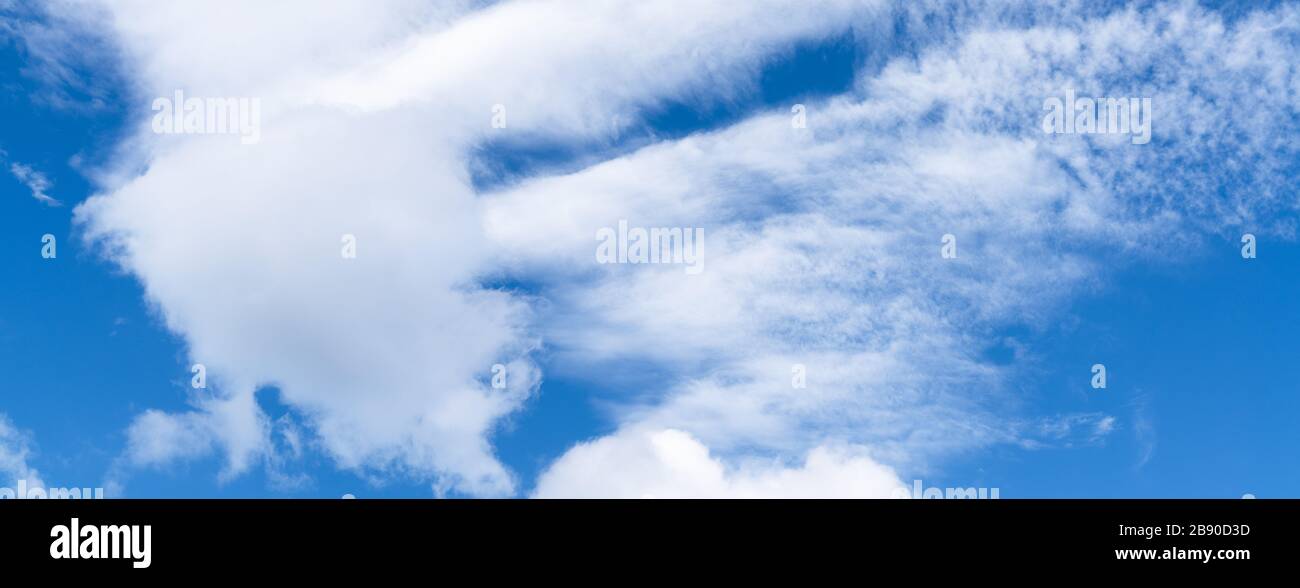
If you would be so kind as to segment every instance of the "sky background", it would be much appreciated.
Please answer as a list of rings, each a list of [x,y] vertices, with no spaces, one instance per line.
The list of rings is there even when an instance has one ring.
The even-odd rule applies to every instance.
[[[51,486],[106,486],[114,497],[724,496],[883,495],[901,485],[998,487],[1002,497],[1293,497],[1299,495],[1300,247],[1295,236],[1300,158],[1300,10],[1295,3],[1021,3],[759,2],[731,9],[682,3],[418,2],[339,2],[333,12],[298,3],[160,8],[137,2],[0,3],[0,479],[38,479]],[[1150,145],[1041,133],[1041,103],[1071,86],[1082,95],[1153,97],[1156,112]],[[253,96],[263,100],[262,143],[246,147],[228,136],[163,137],[149,133],[150,101],[179,87],[196,96]],[[706,271],[694,282],[677,268],[594,265],[594,231],[624,218],[636,225],[706,227]],[[358,233],[360,263],[340,266],[336,235]],[[485,385],[495,362],[510,365],[511,389],[499,395]],[[958,235],[960,266],[938,258],[942,234]],[[210,391],[190,390],[190,363],[209,365]],[[810,390],[790,390],[789,365],[808,363]],[[38,171],[58,205],[35,198],[32,179],[13,166]],[[790,128],[790,107],[807,105],[808,129]],[[58,237],[58,259],[41,259],[42,234]],[[1242,259],[1240,236],[1257,235],[1258,258]],[[491,128],[492,104],[507,106],[509,128]],[[1090,387],[1092,364],[1107,366],[1107,388]]]

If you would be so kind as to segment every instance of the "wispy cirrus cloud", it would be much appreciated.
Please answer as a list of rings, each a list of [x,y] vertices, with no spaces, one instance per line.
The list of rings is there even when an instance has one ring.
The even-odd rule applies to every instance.
[[[974,19],[955,41],[885,65],[876,76],[862,77],[857,93],[809,106],[809,129],[797,129],[786,112],[757,117],[728,129],[651,147],[573,174],[534,181],[492,196],[486,215],[488,232],[517,266],[549,274],[547,298],[559,302],[543,320],[552,339],[582,364],[653,360],[674,377],[654,390],[624,394],[623,427],[685,430],[728,459],[754,454],[797,455],[828,437],[867,445],[877,460],[921,470],[930,460],[1005,441],[1032,447],[1062,437],[1061,424],[1088,425],[1088,443],[1110,434],[1120,417],[1102,414],[1016,416],[1028,407],[1004,386],[1017,373],[980,360],[996,329],[1009,325],[1043,326],[1071,296],[1106,280],[1106,266],[1132,254],[1151,262],[1208,234],[1258,228],[1278,237],[1293,237],[1295,144],[1297,75],[1287,64],[1300,16],[1292,6],[1225,24],[1216,13],[1185,3],[1165,3],[1146,10],[1120,9],[1088,19],[1032,20],[1025,26],[988,25]],[[591,247],[591,234],[625,216],[647,226],[707,226],[709,271],[695,279],[654,267],[558,265],[556,259],[577,259]],[[1132,145],[1125,136],[1047,136],[1040,128],[1043,100],[1067,90],[1154,99],[1156,140],[1149,148]],[[940,236],[956,235],[962,251],[954,260],[940,257]],[[789,373],[794,364],[807,368],[808,387],[791,386]],[[1224,168],[1252,161],[1262,173],[1243,176]],[[571,463],[562,457],[547,476],[568,477]],[[624,457],[604,452],[610,472]]]
[[[54,185],[43,173],[25,164],[14,162],[9,165],[9,171],[15,178],[29,189],[32,197],[43,204],[55,207],[62,206],[61,202],[48,194],[49,189]]]
[[[37,470],[32,467],[29,462],[33,454],[30,434],[17,428],[6,415],[0,413],[0,476],[6,486],[19,480],[25,480],[28,487],[43,487],[43,483]]]

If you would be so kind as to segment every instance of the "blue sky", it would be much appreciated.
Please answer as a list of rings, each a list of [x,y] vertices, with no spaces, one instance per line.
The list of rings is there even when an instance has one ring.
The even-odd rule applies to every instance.
[[[809,485],[871,497],[903,485],[1000,487],[1002,497],[1280,497],[1300,494],[1297,384],[1300,380],[1300,244],[1296,243],[1300,10],[1295,5],[1179,2],[1050,9],[1010,1],[917,5],[847,1],[802,8],[775,1],[731,15],[678,6],[625,31],[619,6],[549,8],[557,26],[531,37],[527,3],[340,3],[321,30],[296,30],[292,2],[232,38],[217,15],[134,14],[131,7],[102,7],[134,26],[105,26],[57,2],[41,7],[0,2],[0,116],[0,191],[0,474],[136,497],[303,497],[797,495]],[[1066,84],[1090,95],[1153,96],[1157,108],[1150,145],[1041,133],[1039,104]],[[621,218],[648,226],[706,227],[706,271],[694,283],[678,269],[592,266],[592,232]],[[149,134],[149,102],[177,87],[199,96],[255,96],[263,102],[262,144]],[[14,164],[42,173],[59,207],[39,201]],[[792,362],[808,363],[812,396],[783,386]],[[358,264],[338,265],[337,234],[358,234]],[[499,394],[484,385],[494,362],[510,365],[510,389]],[[191,390],[189,365],[208,364],[212,389]],[[957,234],[960,257],[943,266],[939,236]],[[569,24],[578,15],[620,34],[613,40]],[[490,107],[500,102],[511,115],[508,129],[489,127]],[[808,129],[790,129],[791,104],[807,105]],[[1258,258],[1242,259],[1240,235],[1258,235]],[[58,259],[40,258],[42,234],[58,237]],[[1089,386],[1094,363],[1107,366],[1106,389]],[[1071,34],[1084,40],[1081,54],[1052,44]],[[230,10],[252,16],[256,2]]]

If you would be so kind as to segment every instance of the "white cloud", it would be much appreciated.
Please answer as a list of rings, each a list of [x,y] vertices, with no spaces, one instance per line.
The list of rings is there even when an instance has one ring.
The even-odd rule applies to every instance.
[[[424,478],[474,494],[510,494],[516,483],[494,456],[489,434],[537,389],[541,376],[530,355],[545,345],[566,364],[608,377],[619,362],[647,362],[669,376],[649,387],[603,381],[619,403],[619,433],[575,448],[541,477],[538,494],[575,494],[600,470],[600,492],[725,495],[799,493],[813,480],[850,480],[852,490],[872,493],[898,480],[873,460],[911,469],[935,458],[1043,433],[1014,415],[1023,405],[1003,384],[1012,375],[979,359],[992,331],[1012,321],[1045,325],[1068,297],[1093,283],[1115,257],[1175,252],[1187,242],[1175,230],[1252,226],[1285,236],[1296,229],[1278,211],[1295,211],[1287,176],[1299,83],[1289,64],[1300,17],[1293,5],[1228,26],[1189,2],[1089,19],[1070,11],[1058,26],[1041,16],[1025,29],[973,18],[959,21],[918,54],[865,66],[853,92],[810,104],[809,130],[792,130],[786,107],[720,130],[655,145],[565,176],[539,178],[484,199],[468,183],[468,158],[489,132],[518,140],[600,138],[664,99],[726,100],[752,88],[761,58],[850,29],[878,31],[896,15],[878,2],[591,2],[506,1],[471,13],[469,2],[438,10],[417,2],[341,2],[328,20],[308,2],[209,4],[106,2],[111,30],[135,76],[142,122],[150,99],[183,87],[190,96],[254,96],[264,100],[262,143],[249,147],[227,137],[133,137],[119,171],[105,190],[76,210],[82,227],[143,284],[150,300],[213,376],[212,391],[193,397],[193,413],[144,412],[129,431],[128,461],[145,467],[222,451],[228,476],[280,458],[254,392],[269,384],[300,414],[308,436],[345,468]],[[1155,142],[1141,148],[1103,137],[1050,137],[1038,131],[1042,100],[1069,87],[1096,94],[1155,95]],[[706,228],[706,273],[687,277],[677,268],[595,266],[594,232],[625,218],[642,225]],[[545,284],[536,298],[482,289],[477,280],[505,273]],[[484,378],[495,362],[510,364],[507,390],[490,389]],[[939,259],[939,237],[959,235],[959,259]],[[806,457],[803,466],[755,465],[754,456]],[[358,259],[339,259],[342,234],[358,236]],[[507,106],[509,130],[490,129],[491,105]],[[790,366],[808,366],[808,388],[791,387]],[[928,4],[896,9],[919,22]],[[1025,7],[1023,2],[989,2],[976,8]],[[625,456],[654,475],[617,466]]]
[[[140,105],[183,86],[188,96],[254,96],[263,100],[262,142],[251,148],[213,136],[159,137],[141,133],[128,151],[146,158],[147,172],[125,175],[76,210],[85,232],[138,278],[170,328],[187,337],[191,359],[206,365],[215,383],[193,399],[194,413],[147,412],[131,427],[127,461],[145,467],[222,450],[228,477],[268,459],[271,435],[254,393],[260,386],[275,385],[283,402],[300,412],[315,441],[344,468],[437,479],[467,493],[498,495],[513,491],[513,478],[496,460],[487,438],[499,420],[517,409],[541,381],[528,356],[540,345],[527,300],[474,285],[493,261],[465,169],[471,139],[489,130],[490,105],[508,100],[512,131],[551,123],[577,134],[589,132],[574,116],[651,102],[687,86],[747,79],[759,55],[834,27],[851,2],[828,2],[811,16],[777,3],[737,10],[680,2],[517,2],[491,7],[464,19],[405,1],[378,7],[365,1],[332,6],[330,22],[316,22],[314,3],[256,3],[160,7],[151,3],[108,2],[109,21],[142,95]],[[370,108],[363,92],[375,60],[392,60],[382,84],[435,78],[422,99]],[[509,364],[507,390],[490,389],[484,379],[495,362]],[[341,260],[338,241],[346,233],[358,237],[358,259]],[[620,82],[619,92],[596,91]],[[137,169],[129,157],[120,168]]]
[[[710,455],[708,448],[687,433],[676,430],[655,430],[633,429],[576,446],[553,464],[539,480],[534,496],[541,498],[891,498],[904,485],[891,469],[872,460],[862,448],[827,446],[812,448],[799,465],[789,465],[773,460],[753,460],[733,467]]]
[[[32,454],[30,434],[16,428],[6,415],[0,414],[0,485],[12,487],[19,480],[25,480],[28,488],[45,487],[38,471],[29,465]]]
[[[1025,446],[1032,448],[1041,447],[1048,443],[1053,443],[1066,447],[1103,443],[1115,429],[1117,425],[1116,417],[1100,413],[1082,413],[1080,414],[1057,415],[1042,419],[1037,423],[1038,437],[1025,440]]]
[[[15,162],[10,165],[10,172],[17,180],[25,185],[31,192],[31,196],[38,201],[49,206],[62,206],[60,201],[48,195],[47,191],[53,186],[52,182],[42,173],[25,164]]]
[[[489,235],[520,273],[545,277],[553,307],[540,320],[571,361],[600,366],[647,359],[673,376],[653,393],[625,397],[619,417],[626,428],[684,429],[725,459],[741,459],[756,448],[796,455],[830,437],[870,446],[885,462],[909,469],[992,443],[1062,441],[1058,424],[1066,422],[1083,443],[1097,442],[1114,428],[1114,417],[1098,414],[1023,419],[1024,401],[1004,386],[1016,373],[982,361],[979,355],[1003,324],[1045,328],[1070,296],[1105,279],[1105,266],[1132,255],[1157,263],[1195,243],[1200,231],[1223,232],[1257,224],[1284,238],[1295,232],[1284,213],[1298,207],[1285,166],[1295,162],[1294,124],[1277,126],[1296,112],[1295,73],[1276,71],[1296,50],[1284,39],[1300,27],[1300,14],[1293,6],[1244,20],[1227,30],[1215,14],[1188,4],[1164,4],[1144,13],[1130,10],[1062,26],[1046,24],[1021,30],[979,26],[912,59],[890,62],[875,77],[863,77],[856,93],[809,105],[809,130],[792,129],[787,111],[755,118],[734,127],[648,148],[573,174],[531,181],[491,197],[484,220]],[[697,277],[647,266],[600,266],[580,262],[592,252],[594,232],[622,218],[640,226],[706,226],[708,271]],[[1045,136],[1039,128],[1042,100],[1069,88],[1102,96],[1155,96],[1154,144],[1140,147],[1110,136]],[[1223,169],[1222,160],[1258,162],[1263,173],[1245,176]],[[959,236],[959,258],[940,260],[940,235]],[[791,386],[790,366],[807,365],[808,388]],[[1259,60],[1213,60],[1212,54],[1252,54]],[[1130,72],[1154,71],[1147,80]]]
[[[36,104],[62,110],[90,113],[104,109],[114,85],[111,74],[111,50],[97,33],[94,21],[93,7],[79,0],[57,0],[51,3],[25,3],[8,5],[0,15],[0,40],[11,44],[22,53],[25,63],[18,71],[23,76],[35,82],[35,86],[26,92],[26,98]]]
[[[818,0],[794,3],[783,0],[757,0],[740,3],[672,1],[550,0],[503,2],[465,16],[437,34],[420,36],[373,58],[372,62],[305,89],[300,99],[342,104],[368,111],[387,109],[412,102],[437,104],[439,109],[474,117],[471,127],[484,130],[494,104],[506,105],[511,128],[538,132],[550,138],[607,132],[616,116],[632,121],[637,107],[649,106],[664,98],[689,94],[704,100],[724,101],[753,86],[753,74],[763,58],[803,39],[812,39],[846,30],[846,23],[879,8],[884,2],[856,0]]]

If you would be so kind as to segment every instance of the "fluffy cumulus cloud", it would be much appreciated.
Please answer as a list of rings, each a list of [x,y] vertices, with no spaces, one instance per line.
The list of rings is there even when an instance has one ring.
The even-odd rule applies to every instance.
[[[604,374],[643,364],[668,377],[615,391],[617,432],[575,446],[537,480],[538,496],[887,496],[900,484],[894,470],[995,443],[1052,441],[1057,423],[1092,423],[1090,439],[1119,427],[1109,415],[1026,415],[1006,384],[1013,375],[980,359],[998,326],[1043,323],[1113,260],[1196,241],[1191,235],[1240,229],[1291,237],[1293,210],[1299,78],[1294,66],[1300,11],[1290,5],[1232,21],[1185,1],[1142,9],[1042,8],[1028,2],[937,3],[850,1],[716,3],[675,1],[339,2],[322,12],[311,2],[158,3],[58,1],[49,10],[98,24],[130,76],[140,132],[127,140],[102,192],[76,209],[79,224],[104,253],[140,279],[150,300],[212,378],[187,412],[146,411],[129,427],[126,463],[143,468],[220,452],[228,476],[293,458],[275,440],[300,433],[265,414],[258,399],[270,385],[301,420],[312,442],[348,470],[425,479],[479,496],[519,493],[519,484],[494,455],[491,432],[536,393],[543,376],[533,358],[543,349],[567,366]],[[850,92],[806,104],[807,126],[793,125],[788,104],[712,131],[652,144],[574,169],[481,194],[471,180],[474,157],[490,140],[599,145],[666,101],[727,101],[753,91],[764,60],[847,32],[871,50]],[[1152,97],[1152,142],[1133,146],[1125,136],[1043,134],[1043,99],[1071,89],[1083,95]],[[190,96],[259,98],[260,142],[249,146],[232,136],[151,134],[148,104],[181,88]],[[624,220],[635,226],[703,228],[703,272],[691,276],[679,266],[598,265],[593,255],[597,231]],[[539,285],[526,295],[483,286],[503,277]],[[955,260],[938,255],[944,234],[958,238]],[[487,382],[496,363],[508,365],[505,389]],[[340,256],[342,235],[356,237],[356,259]],[[507,128],[490,125],[501,104]]]
[[[551,466],[538,482],[534,496],[541,498],[893,498],[906,488],[891,469],[874,461],[859,448],[820,446],[809,451],[801,464],[789,465],[777,462],[751,460],[731,467],[711,455],[707,447],[687,433],[671,429],[655,431],[632,429],[591,442],[577,445]]]

